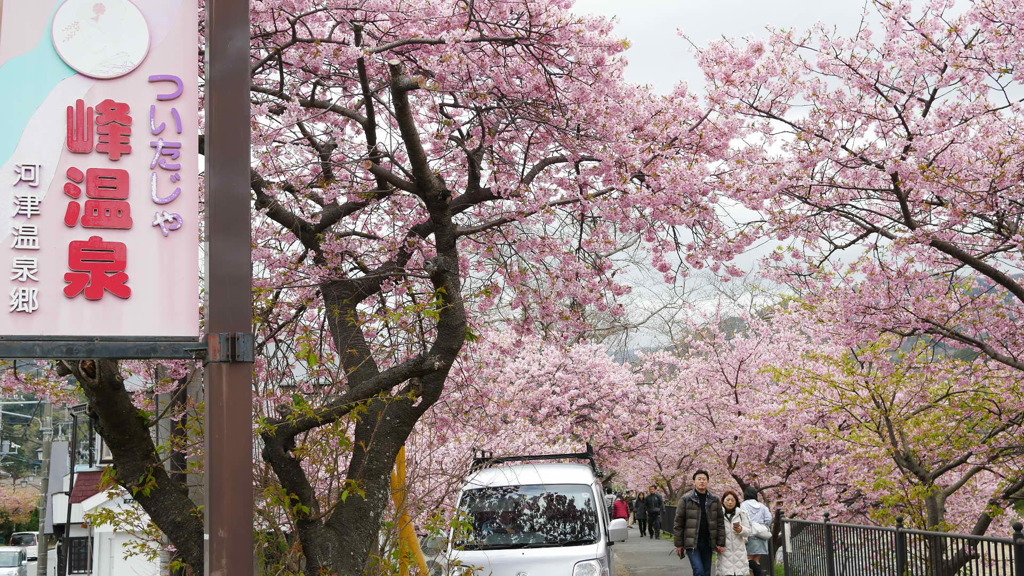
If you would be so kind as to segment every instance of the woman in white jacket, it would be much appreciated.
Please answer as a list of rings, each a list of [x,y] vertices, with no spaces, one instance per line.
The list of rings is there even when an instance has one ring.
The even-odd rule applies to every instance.
[[[744,490],[745,499],[740,506],[747,513],[750,520],[761,524],[770,529],[773,521],[772,515],[768,507],[757,500],[757,489],[752,486],[747,486]],[[760,563],[762,557],[769,554],[769,540],[752,535],[747,542],[747,552],[751,571],[754,576],[765,576],[765,572]]]
[[[746,546],[746,541],[751,536],[752,531],[748,515],[740,506],[740,497],[732,490],[723,493],[721,497],[725,521],[726,533],[726,542],[725,551],[718,555],[715,571],[716,576],[749,576],[749,567]]]

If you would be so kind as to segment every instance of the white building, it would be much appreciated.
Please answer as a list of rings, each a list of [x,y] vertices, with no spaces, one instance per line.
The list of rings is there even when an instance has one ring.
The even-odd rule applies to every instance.
[[[58,542],[67,534],[68,556],[67,575],[114,576],[157,576],[161,575],[159,562],[135,553],[130,544],[133,539],[139,539],[139,534],[128,531],[117,531],[110,525],[93,525],[88,521],[89,515],[107,509],[119,512],[118,517],[130,517],[136,513],[123,514],[133,502],[130,496],[118,487],[114,490],[100,489],[102,475],[107,462],[76,464],[73,482],[65,459],[58,457],[51,459],[51,472],[61,473],[58,469],[63,468],[63,475],[51,479],[47,507],[47,516],[44,527],[50,543]],[[57,549],[51,546],[47,561],[47,576],[58,576],[58,564]],[[59,443],[66,450],[67,443],[54,442],[53,455],[59,454]]]

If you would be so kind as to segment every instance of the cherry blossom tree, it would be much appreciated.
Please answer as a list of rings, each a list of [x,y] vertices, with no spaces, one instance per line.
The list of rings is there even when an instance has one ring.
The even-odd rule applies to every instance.
[[[584,452],[588,443],[594,447],[599,467],[608,474],[618,470],[650,446],[651,407],[642,401],[643,386],[640,374],[609,355],[602,344],[582,343],[569,346],[544,340],[535,335],[518,335],[508,331],[488,330],[478,341],[468,346],[454,369],[444,393],[409,439],[411,499],[420,518],[439,508],[451,509],[476,451],[488,451],[496,456]]]
[[[721,122],[731,122],[738,129],[729,157],[718,166],[717,187],[740,224],[726,235],[695,246],[727,259],[756,240],[774,239],[780,246],[765,262],[772,277],[795,289],[814,315],[832,320],[830,340],[855,351],[872,342],[888,342],[890,353],[917,345],[954,352],[963,360],[978,356],[978,374],[995,373],[990,361],[1021,374],[1021,313],[1024,308],[1024,272],[1021,268],[1022,222],[1021,85],[1020,7],[1014,1],[929,2],[916,9],[911,2],[879,0],[871,3],[859,30],[847,37],[822,26],[808,32],[774,30],[768,41],[722,41],[698,51]],[[1024,488],[1020,475],[1000,476],[984,502],[998,510]],[[912,477],[934,477],[944,468],[939,457]],[[938,406],[943,395],[924,380],[915,380],[912,389],[930,389]],[[872,373],[872,386],[883,386],[895,373]],[[998,419],[1016,427],[1018,414],[1011,409]],[[949,377],[963,383],[952,363],[941,362]],[[1013,406],[1020,398],[1018,389],[1002,387]],[[981,513],[973,531],[984,532],[990,519]],[[929,522],[940,521],[941,513],[931,513]],[[983,463],[976,452],[968,460]],[[903,472],[915,466],[904,461]]]
[[[782,501],[790,511],[813,510],[832,503],[852,501],[850,485],[829,476],[833,463],[827,459],[842,452],[828,439],[808,433],[821,422],[821,411],[791,403],[796,387],[787,379],[777,378],[774,371],[788,362],[797,362],[812,352],[835,351],[834,345],[811,339],[801,327],[802,318],[761,309],[766,315],[738,314],[732,309],[719,308],[709,312],[693,311],[674,349],[643,356],[642,370],[650,382],[650,397],[664,426],[649,447],[630,462],[628,474],[645,486],[647,478],[664,487],[668,496],[677,497],[691,488],[691,474],[698,468],[711,471],[715,491],[755,486],[768,502]]]
[[[710,98],[738,129],[731,156],[720,166],[718,182],[723,195],[750,211],[744,226],[734,229],[727,244],[711,246],[726,257],[755,239],[775,238],[782,246],[771,258],[780,277],[808,298],[838,304],[828,312],[852,329],[891,332],[908,338],[922,335],[966,347],[1017,370],[1022,369],[1020,317],[1024,294],[1024,272],[1021,268],[1022,175],[1021,44],[1015,40],[1023,23],[1016,1],[985,0],[962,6],[952,2],[928,2],[918,11],[911,2],[876,0],[856,33],[844,37],[822,26],[810,32],[774,31],[768,41],[718,42],[698,52],[710,85]]]
[[[677,249],[664,232],[675,226],[687,226],[713,215],[698,184],[706,172],[702,154],[727,145],[726,135],[709,123],[692,98],[664,98],[622,82],[624,43],[612,37],[609,21],[575,15],[564,0],[388,2],[369,0],[347,3],[283,0],[253,4],[252,92],[255,306],[258,436],[264,468],[258,475],[268,525],[287,517],[295,529],[287,536],[301,551],[305,574],[362,574],[377,551],[395,457],[426,412],[439,400],[466,342],[478,340],[494,310],[513,311],[517,333],[576,343],[587,334],[587,317],[620,317],[615,298],[628,290],[616,280],[613,256],[623,245],[644,244],[654,256]],[[191,567],[201,560],[201,517],[183,485],[167,475],[147,434],[148,418],[124,418],[133,411],[121,366],[111,360],[63,365],[81,380],[104,437],[111,441],[118,482],[135,493],[146,479],[144,506]],[[495,376],[490,386],[510,386]]]
[[[0,488],[0,526],[4,527],[5,531],[13,531],[25,529],[31,521],[39,499],[39,492],[33,487],[21,487],[4,483]]]
[[[202,566],[204,538],[201,498],[193,500],[185,466],[175,454],[187,449],[187,439],[176,433],[176,440],[169,445],[157,445],[152,428],[161,417],[172,418],[179,422],[185,414],[185,408],[176,409],[171,415],[154,412],[150,402],[151,394],[167,393],[182,394],[182,384],[194,375],[194,366],[187,362],[166,363],[161,366],[138,362],[120,362],[109,359],[75,361],[56,362],[48,375],[50,382],[59,382],[70,374],[76,378],[88,402],[88,414],[112,455],[113,464],[110,468],[114,480],[129,494],[173,545],[175,554],[182,563],[191,567]],[[134,380],[134,387],[125,383]],[[154,376],[163,373],[167,378]],[[167,465],[169,459],[175,464]]]
[[[395,456],[409,443],[413,473],[427,478],[420,500],[443,500],[467,447],[554,448],[594,439],[619,474],[633,484],[655,469],[670,489],[690,476],[680,468],[698,463],[808,509],[834,502],[872,502],[862,479],[882,472],[908,485],[939,487],[894,459],[895,468],[844,450],[836,411],[855,380],[872,378],[866,399],[912,377],[914,401],[940,404],[942,376],[957,377],[957,397],[985,407],[981,386],[1005,386],[1021,369],[1021,159],[1018,34],[1021,12],[1010,0],[981,0],[962,10],[934,1],[916,15],[907,2],[875,2],[877,26],[867,25],[847,39],[821,28],[807,34],[777,31],[768,42],[719,43],[699,52],[711,85],[705,105],[684,90],[663,98],[622,82],[624,44],[612,36],[609,22],[572,14],[567,0],[449,0],[408,2],[277,0],[253,5],[252,94],[256,369],[261,526],[288,526],[277,534],[308,574],[363,575],[379,548]],[[634,249],[647,253],[656,272],[673,280],[681,268],[707,264],[734,277],[743,273],[729,260],[764,237],[781,242],[769,272],[799,291],[801,310],[829,320],[826,328],[785,315],[746,316],[742,332],[693,325],[676,354],[651,354],[637,371],[616,365],[587,340],[608,333],[623,316],[619,254]],[[124,382],[133,367],[105,360],[60,365],[80,380],[114,457],[117,482],[131,491],[191,567],[202,563],[201,514],[183,482],[164,472],[162,455]],[[947,495],[947,510],[977,510],[953,496],[972,489],[1001,504],[1021,489],[1010,449]],[[874,369],[887,354],[877,351],[870,371],[848,359],[883,341],[891,353],[907,345],[886,335],[960,352],[960,361]],[[933,437],[920,433],[931,416],[903,420],[919,454],[940,449]],[[1010,446],[976,439],[967,467]],[[856,437],[868,438],[878,417],[865,402]],[[1019,427],[1018,414],[987,411],[986,422]],[[937,456],[922,468],[935,479],[943,465]],[[712,438],[695,452],[686,440]],[[169,380],[188,379],[187,366]],[[812,380],[828,390],[817,397]]]
[[[777,375],[794,384],[797,401],[823,415],[814,432],[844,446],[844,462],[860,462],[860,478],[850,480],[873,506],[868,511],[873,520],[891,521],[902,515],[910,524],[929,529],[957,528],[982,533],[1007,505],[1000,484],[1020,485],[1021,445],[1019,441],[1024,403],[1016,372],[994,362],[965,361],[924,343],[902,349],[888,337],[839,357],[813,357],[814,371],[796,364],[781,368]],[[947,514],[948,500],[974,500],[975,506],[958,506],[958,514]]]
[[[1021,483],[1022,396],[1017,371],[989,358],[961,358],[958,352],[921,339],[911,346],[893,334],[863,334],[856,346],[830,318],[800,300],[788,300],[784,307],[762,310],[761,315],[725,318],[720,313],[695,317],[688,336],[675,350],[645,357],[644,373],[655,377],[661,404],[671,406],[663,436],[632,466],[630,473],[656,473],[685,490],[695,468],[710,469],[717,490],[753,485],[770,505],[781,505],[787,512],[818,517],[825,511],[845,521],[891,524],[898,515],[918,527],[984,533],[995,521],[1003,533],[1019,516],[1008,508],[1007,491]]]
[[[262,454],[291,506],[308,573],[360,574],[376,542],[395,456],[423,415],[438,400],[467,338],[475,339],[483,327],[477,319],[499,300],[517,312],[521,331],[571,338],[580,333],[583,310],[615,311],[614,295],[624,293],[606,256],[627,241],[646,241],[657,253],[662,230],[708,211],[691,180],[706,168],[685,161],[724,143],[723,136],[702,127],[703,115],[690,99],[666,99],[627,85],[621,79],[623,44],[610,35],[610,23],[572,14],[566,2],[437,2],[394,5],[367,1],[353,7],[289,2],[259,5],[253,13],[254,197],[258,212],[257,243],[261,351],[270,369],[261,376],[267,386],[290,376],[303,395],[278,396],[260,423]],[[324,488],[325,476],[307,468],[307,441],[324,439],[331,434],[341,455],[333,486]]]

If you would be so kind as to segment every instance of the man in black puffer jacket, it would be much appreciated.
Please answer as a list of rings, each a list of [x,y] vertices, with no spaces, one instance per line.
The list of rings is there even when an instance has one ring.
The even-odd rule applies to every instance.
[[[685,554],[689,558],[694,576],[710,576],[712,549],[720,553],[724,551],[726,535],[724,517],[720,500],[708,490],[709,474],[706,470],[697,470],[693,475],[694,490],[685,494],[678,503],[674,522],[674,543],[680,559]]]
[[[645,507],[647,512],[648,524],[648,534],[651,539],[660,539],[662,528],[662,517],[664,510],[664,500],[661,495],[657,492],[657,488],[654,484],[649,487],[649,493],[645,498]]]

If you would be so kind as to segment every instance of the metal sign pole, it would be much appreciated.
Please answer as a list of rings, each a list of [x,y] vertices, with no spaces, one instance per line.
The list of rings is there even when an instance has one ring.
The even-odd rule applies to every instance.
[[[250,576],[254,574],[253,505],[252,369],[253,353],[251,288],[249,47],[251,42],[248,0],[206,0],[206,111],[205,152],[207,247],[206,255],[207,331],[205,467],[206,475],[206,527],[205,574],[209,576]]]

